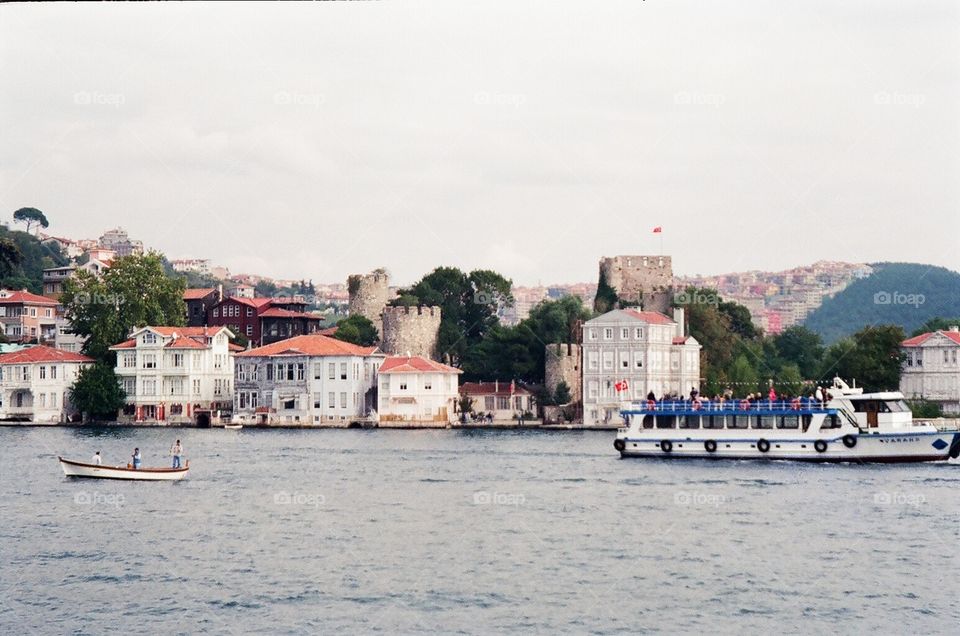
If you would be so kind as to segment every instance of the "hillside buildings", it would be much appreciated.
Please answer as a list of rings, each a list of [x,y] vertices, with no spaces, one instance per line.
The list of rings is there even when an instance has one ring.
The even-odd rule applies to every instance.
[[[902,350],[905,357],[900,384],[900,390],[906,398],[924,399],[939,403],[944,413],[960,414],[960,327],[952,325],[949,329],[925,333],[903,341]]]
[[[348,426],[353,422],[370,417],[377,407],[376,392],[378,373],[385,356],[377,352],[376,347],[361,347],[325,336],[316,334],[298,336],[236,354],[234,421],[246,423],[304,426],[321,424]]]
[[[147,326],[134,331],[128,340],[111,347],[117,356],[116,371],[127,397],[125,405],[118,417],[118,422],[135,423],[160,423],[209,425],[212,419],[230,410],[233,404],[234,352],[237,348],[229,344],[231,332],[224,327],[181,327]]]
[[[69,391],[81,370],[94,362],[86,356],[40,345],[0,355],[0,420],[12,420],[39,423],[58,423],[78,420],[79,414],[70,402]]]
[[[620,309],[611,311],[584,323],[582,331],[582,380],[584,425],[598,425],[618,421],[621,403],[644,398],[652,390],[658,399],[666,394],[685,395],[693,388],[700,388],[700,344],[691,336],[684,335],[683,309],[675,309],[676,321],[661,313],[631,309]]]
[[[142,241],[130,239],[126,231],[122,228],[118,227],[107,231],[99,238],[99,246],[114,251],[118,257],[128,256],[135,254],[142,254],[144,250]]]
[[[403,425],[435,425],[444,426],[455,421],[458,395],[458,377],[461,370],[418,356],[411,357],[397,356],[386,358],[379,369],[379,426],[384,427]]]

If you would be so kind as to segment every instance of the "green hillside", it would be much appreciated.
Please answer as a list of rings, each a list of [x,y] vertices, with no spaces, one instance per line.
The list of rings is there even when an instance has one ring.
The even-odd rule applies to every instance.
[[[853,333],[867,325],[886,324],[900,325],[909,334],[932,318],[960,315],[960,274],[945,268],[912,263],[873,263],[874,272],[866,278],[856,281],[809,315],[803,324],[820,335],[828,344]]]

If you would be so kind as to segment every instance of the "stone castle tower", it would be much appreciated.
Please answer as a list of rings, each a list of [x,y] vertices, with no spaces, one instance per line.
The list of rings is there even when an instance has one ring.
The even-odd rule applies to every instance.
[[[382,323],[383,333],[380,348],[383,352],[394,355],[404,355],[421,356],[435,360],[439,354],[437,347],[442,308],[438,306],[425,306],[413,307],[401,306],[399,307],[384,307],[382,313]]]
[[[581,348],[579,344],[563,343],[546,345],[545,358],[545,389],[555,393],[558,384],[562,381],[566,383],[570,389],[571,397],[574,402],[582,402]]]
[[[383,334],[381,315],[389,299],[389,274],[382,268],[365,275],[355,274],[348,277],[347,282],[349,297],[348,309],[351,315],[360,314],[371,320],[377,328],[379,334]]]
[[[620,299],[629,302],[639,302],[644,310],[668,313],[673,296],[673,283],[672,261],[670,256],[639,256],[625,256],[605,257],[600,260],[599,268],[601,276],[605,277],[608,284],[616,290]]]

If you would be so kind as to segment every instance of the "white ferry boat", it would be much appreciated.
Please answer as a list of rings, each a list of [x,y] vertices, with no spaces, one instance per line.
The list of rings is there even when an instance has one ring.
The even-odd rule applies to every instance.
[[[621,409],[626,426],[619,430],[613,446],[624,457],[767,459],[842,462],[908,462],[941,461],[960,456],[960,430],[939,430],[932,422],[915,421],[900,392],[863,393],[862,389],[849,387],[836,377],[827,403],[806,398],[783,401],[762,400],[751,402],[743,400],[650,401],[632,404]]]

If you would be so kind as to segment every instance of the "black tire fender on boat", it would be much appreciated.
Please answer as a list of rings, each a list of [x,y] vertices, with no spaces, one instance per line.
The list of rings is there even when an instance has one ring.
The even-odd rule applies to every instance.
[[[857,437],[851,434],[843,435],[842,441],[845,447],[853,449],[857,443]]]
[[[827,442],[821,439],[815,440],[814,446],[815,450],[819,453],[824,453],[827,449]]]
[[[613,444],[615,449],[620,452],[624,451],[625,447],[625,440],[619,438],[615,440]]]
[[[717,449],[717,445],[716,441],[712,440],[706,440],[704,443],[705,450],[710,453],[714,453]]]
[[[668,453],[672,452],[672,442],[668,440],[661,440],[660,447],[663,452]]]
[[[770,450],[770,442],[764,439],[759,439],[756,444],[757,448],[760,452],[765,453]]]

